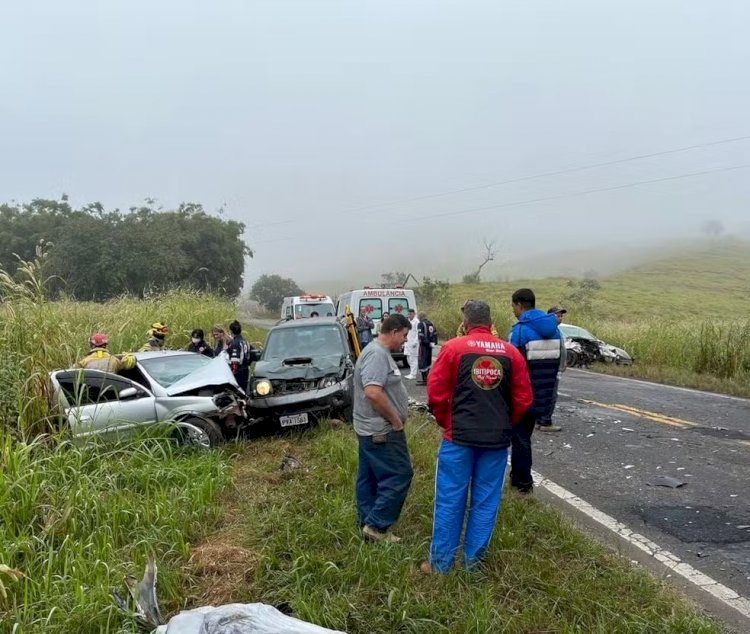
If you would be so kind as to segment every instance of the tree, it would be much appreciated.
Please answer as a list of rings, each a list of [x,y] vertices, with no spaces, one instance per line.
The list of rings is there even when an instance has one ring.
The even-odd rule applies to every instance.
[[[50,258],[45,263],[45,275],[53,277],[48,289],[51,294],[64,292],[78,299],[101,300],[127,293],[139,296],[178,287],[190,287],[236,297],[242,289],[245,258],[253,255],[243,240],[244,224],[207,214],[199,203],[183,203],[175,210],[162,211],[153,200],[122,214],[118,209],[108,211],[98,201],[74,210],[64,198],[60,201],[37,199],[23,205],[0,205],[0,268],[12,273],[16,270],[17,255],[25,260],[31,259],[40,240],[46,240]]]
[[[295,281],[289,278],[283,278],[277,274],[269,275],[264,274],[255,282],[251,289],[250,297],[256,301],[269,311],[275,312],[279,311],[282,305],[284,297],[294,296],[304,294],[304,291],[299,287]]]
[[[724,230],[723,225],[721,221],[716,219],[712,219],[704,222],[701,229],[704,234],[711,238],[717,238],[723,234]]]
[[[486,238],[483,242],[484,251],[482,257],[482,261],[475,272],[463,275],[463,283],[468,284],[478,284],[481,280],[481,271],[484,266],[495,259],[496,255],[495,248],[495,241],[488,241]]]
[[[391,288],[403,286],[408,276],[406,273],[398,271],[394,271],[381,274],[381,287],[386,288]]]

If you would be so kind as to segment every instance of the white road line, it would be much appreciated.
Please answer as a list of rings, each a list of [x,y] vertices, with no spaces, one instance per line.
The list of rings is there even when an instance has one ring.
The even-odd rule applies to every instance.
[[[729,395],[676,386],[627,377],[624,377],[574,368],[569,368],[568,371],[592,375],[609,379],[635,383],[657,388],[664,388],[679,391],[714,397],[741,402],[750,406],[750,399]]]
[[[536,483],[590,518],[646,553],[664,565],[669,569],[710,594],[728,606],[736,610],[746,618],[750,619],[750,601],[733,590],[702,573],[673,554],[644,536],[634,532],[625,525],[609,515],[597,509],[576,495],[536,472],[532,472]]]

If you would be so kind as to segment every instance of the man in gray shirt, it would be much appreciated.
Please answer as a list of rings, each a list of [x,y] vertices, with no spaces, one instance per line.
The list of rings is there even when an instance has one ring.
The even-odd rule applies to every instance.
[[[407,415],[408,395],[397,365],[390,354],[401,349],[412,324],[402,314],[393,314],[382,321],[378,337],[363,350],[356,364],[354,374],[354,428],[359,442],[359,464],[356,483],[356,495],[359,523],[364,537],[369,540],[396,542],[400,540],[388,530],[398,519],[409,489],[413,473],[404,432],[404,424]]]

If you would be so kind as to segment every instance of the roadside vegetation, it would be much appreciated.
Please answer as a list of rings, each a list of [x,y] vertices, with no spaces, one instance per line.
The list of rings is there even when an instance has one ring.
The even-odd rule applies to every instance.
[[[447,284],[431,281],[421,292],[425,300],[423,306],[444,336],[453,336],[460,319],[459,307],[468,298],[481,298],[490,302],[499,332],[507,333],[514,319],[510,307],[510,296],[515,289],[526,286],[536,290],[538,307],[544,310],[553,305],[564,305],[569,311],[564,321],[584,327],[606,342],[622,347],[634,356],[636,363],[633,367],[614,367],[597,364],[594,369],[668,383],[750,397],[750,274],[750,244],[729,239],[686,255],[670,256],[610,277],[575,280],[559,278],[476,284]]]
[[[459,570],[446,577],[422,575],[417,568],[427,555],[431,528],[435,459],[439,435],[434,423],[417,416],[406,426],[416,475],[396,532],[403,538],[401,544],[364,544],[357,530],[353,488],[357,456],[356,441],[348,428],[340,425],[322,426],[315,430],[247,443],[234,462],[234,485],[222,498],[227,511],[221,528],[196,548],[192,563],[194,576],[187,591],[193,603],[262,601],[290,606],[298,617],[351,634],[381,632],[508,632],[617,632],[628,633],[673,632],[696,634],[722,631],[718,625],[702,615],[663,582],[592,542],[560,515],[540,502],[507,492],[485,567],[475,574]],[[292,454],[300,463],[296,469],[280,470],[283,459]]]
[[[445,578],[421,576],[416,567],[427,552],[431,518],[436,429],[426,419],[414,418],[409,429],[416,476],[399,530],[404,542],[380,547],[363,544],[354,526],[353,479],[357,452],[350,429],[333,425],[277,438],[257,439],[208,453],[180,447],[155,437],[118,444],[75,446],[55,427],[47,405],[47,371],[71,365],[86,350],[88,334],[99,329],[108,332],[113,352],[140,347],[149,324],[157,319],[170,325],[169,346],[184,347],[192,327],[226,323],[237,316],[237,307],[225,298],[188,291],[173,291],[141,299],[122,297],[99,304],[45,299],[44,252],[40,250],[33,261],[21,263],[13,276],[0,272],[0,583],[0,634],[135,632],[137,628],[114,608],[108,592],[122,588],[124,574],[141,575],[144,561],[153,553],[159,565],[159,598],[165,614],[207,603],[258,600],[289,607],[301,618],[351,632],[589,632],[720,632],[720,627],[702,615],[666,585],[591,542],[545,505],[508,494],[485,569],[475,574],[457,572]],[[278,470],[283,458],[291,453],[301,462],[300,468]],[[248,328],[248,340],[262,340],[262,332]],[[446,323],[455,323],[457,315],[444,313]],[[464,292],[452,287],[457,299]]]

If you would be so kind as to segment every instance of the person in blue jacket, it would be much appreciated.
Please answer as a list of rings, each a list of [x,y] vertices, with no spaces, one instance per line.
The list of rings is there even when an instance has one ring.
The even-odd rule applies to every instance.
[[[523,288],[512,294],[512,310],[518,320],[511,329],[508,339],[522,354],[526,360],[530,376],[533,396],[533,403],[521,420],[513,429],[511,465],[511,485],[523,494],[533,492],[531,436],[535,427],[542,431],[560,431],[561,428],[545,421],[540,424],[540,420],[549,412],[554,398],[561,357],[561,339],[556,316],[535,308],[535,294],[531,289]]]

